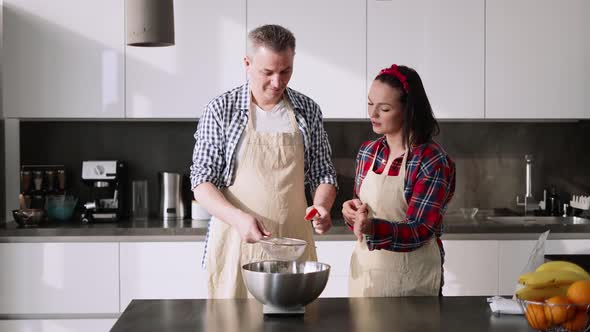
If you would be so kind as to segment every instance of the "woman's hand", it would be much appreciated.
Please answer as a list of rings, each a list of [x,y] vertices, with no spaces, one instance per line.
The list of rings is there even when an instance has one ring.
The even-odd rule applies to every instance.
[[[362,204],[362,202],[358,199],[354,199],[346,201],[343,203],[342,212],[345,221],[348,225],[353,226],[355,222],[355,219],[356,213],[358,209]]]
[[[368,217],[368,208],[367,204],[363,203],[357,210],[355,213],[354,221],[354,227],[353,231],[359,241],[362,241],[363,237],[363,234],[372,235],[373,233],[373,227],[371,222]]]

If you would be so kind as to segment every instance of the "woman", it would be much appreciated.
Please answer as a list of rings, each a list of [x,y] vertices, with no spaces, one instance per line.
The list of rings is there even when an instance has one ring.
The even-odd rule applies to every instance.
[[[439,130],[420,77],[414,69],[393,64],[390,68],[382,69],[370,87],[368,98],[368,111],[374,132],[383,136],[373,141],[365,142],[361,147],[356,160],[355,198],[344,203],[342,211],[346,222],[359,240],[351,257],[349,287],[349,296],[413,296],[441,294],[442,282],[442,265],[444,253],[440,237],[442,233],[442,217],[454,192],[455,182],[455,167],[453,162],[442,148],[431,139]]]

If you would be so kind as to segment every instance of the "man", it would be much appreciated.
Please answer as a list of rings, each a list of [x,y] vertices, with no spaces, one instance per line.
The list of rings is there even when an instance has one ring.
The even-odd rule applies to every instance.
[[[246,298],[248,293],[241,276],[241,266],[249,262],[270,259],[257,242],[264,237],[287,237],[305,239],[308,244],[300,260],[317,260],[311,226],[303,218],[312,207],[307,207],[304,191],[304,183],[308,183],[312,190],[313,206],[318,212],[311,223],[318,234],[328,231],[331,226],[330,210],[336,196],[336,175],[326,134],[323,127],[320,107],[308,97],[287,87],[292,74],[295,49],[295,38],[289,30],[277,25],[265,25],[251,31],[248,36],[248,51],[244,61],[249,78],[247,83],[215,98],[207,106],[196,131],[191,180],[194,196],[213,216],[209,228],[204,261],[208,269],[209,294],[210,298]]]

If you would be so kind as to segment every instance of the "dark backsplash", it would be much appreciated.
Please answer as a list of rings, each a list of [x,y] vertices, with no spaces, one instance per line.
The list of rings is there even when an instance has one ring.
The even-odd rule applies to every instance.
[[[457,167],[456,194],[448,209],[455,210],[461,207],[497,208],[514,208],[515,195],[524,195],[524,154],[534,154],[533,175],[533,191],[535,198],[542,199],[542,189],[554,185],[560,194],[568,199],[571,193],[590,193],[590,156],[586,144],[590,137],[590,121],[548,123],[516,122],[441,122],[441,133],[436,139],[452,157]],[[82,160],[122,160],[128,163],[130,179],[148,179],[149,185],[150,215],[157,215],[159,199],[158,194],[157,172],[162,171],[178,172],[188,177],[194,141],[195,122],[116,121],[78,122],[36,122],[22,121],[21,126],[21,164],[64,164],[69,174],[68,184],[74,194],[84,197],[84,188],[80,181]],[[325,126],[332,146],[334,162],[337,170],[340,189],[333,211],[334,218],[340,216],[341,203],[352,196],[354,172],[354,159],[361,143],[367,139],[375,137],[368,122],[364,121],[349,122],[326,122]],[[190,199],[187,182],[185,199]]]

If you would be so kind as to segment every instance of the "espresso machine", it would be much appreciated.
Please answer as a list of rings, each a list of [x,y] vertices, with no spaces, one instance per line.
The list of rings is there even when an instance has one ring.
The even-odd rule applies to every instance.
[[[126,198],[127,168],[125,163],[121,161],[110,161],[83,161],[82,166],[82,181],[89,189],[90,200],[84,204],[84,211],[82,215],[82,222],[116,222],[125,218],[126,207],[125,196]]]

